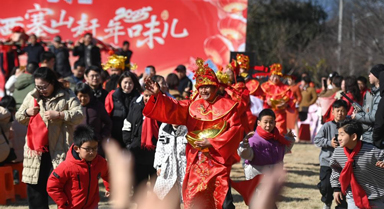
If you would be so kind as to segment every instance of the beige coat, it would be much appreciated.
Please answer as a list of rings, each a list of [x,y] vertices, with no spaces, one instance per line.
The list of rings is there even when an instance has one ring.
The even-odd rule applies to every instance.
[[[11,114],[8,110],[0,106],[0,162],[3,162],[8,156],[10,152],[10,147],[6,141],[1,131],[2,129],[4,132],[9,141],[9,132],[11,124],[10,122]]]
[[[16,118],[21,124],[28,125],[30,118],[25,115],[25,110],[34,106],[35,97],[40,107],[40,115],[48,128],[49,150],[53,166],[55,169],[61,162],[65,160],[66,154],[70,146],[73,142],[73,133],[74,127],[82,122],[83,118],[83,114],[81,106],[77,98],[72,91],[60,89],[55,95],[44,102],[39,96],[39,93],[35,90],[28,93],[22,104],[16,114]],[[25,142],[24,149],[24,155],[23,166],[22,181],[31,184],[37,184],[40,170],[41,156],[34,154]],[[44,115],[45,111],[45,107],[49,110],[58,111],[64,113],[64,120],[58,119],[48,121]],[[27,141],[27,135],[26,137],[26,143]]]

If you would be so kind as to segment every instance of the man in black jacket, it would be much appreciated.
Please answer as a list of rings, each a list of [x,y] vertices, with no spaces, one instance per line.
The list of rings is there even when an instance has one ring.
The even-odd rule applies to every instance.
[[[186,67],[183,65],[178,65],[176,69],[175,69],[177,76],[178,74],[179,80],[179,84],[178,89],[181,95],[188,97],[189,97],[190,93],[190,92],[192,89],[192,82],[186,75]]]
[[[86,68],[84,77],[86,81],[87,84],[92,88],[94,96],[98,100],[103,104],[105,104],[105,100],[107,95],[108,95],[108,91],[102,88],[101,77],[101,68],[97,66],[90,66]]]
[[[126,65],[130,64],[130,60],[133,53],[129,48],[130,47],[130,43],[128,41],[124,41],[123,44],[122,48],[117,51],[116,54],[119,55],[124,56],[128,59],[125,60],[125,65]]]
[[[373,144],[380,149],[383,149],[384,147],[384,100],[382,99],[380,99],[376,113],[375,118],[374,127],[372,137]],[[381,72],[379,76],[379,80],[380,84],[379,89],[381,97],[383,97],[384,95],[384,72]]]
[[[39,63],[41,54],[45,51],[43,46],[39,43],[38,44],[36,35],[32,34],[29,39],[29,44],[21,51],[22,53],[26,52],[28,56],[27,63],[36,62],[34,63]]]
[[[69,60],[69,52],[67,48],[62,44],[60,35],[53,38],[53,43],[54,44],[49,47],[49,51],[53,53],[56,57],[54,71],[59,75],[57,76],[62,77],[64,78],[72,75],[71,68]]]
[[[76,42],[75,46],[73,50],[73,56],[79,56],[79,60],[81,60],[85,63],[86,67],[93,65],[97,66],[101,66],[101,56],[99,47],[96,46],[92,44],[93,38],[91,33],[86,33],[83,38],[83,39],[77,42]]]

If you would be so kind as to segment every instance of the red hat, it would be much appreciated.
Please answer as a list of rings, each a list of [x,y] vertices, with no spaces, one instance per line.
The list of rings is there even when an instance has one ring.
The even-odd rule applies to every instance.
[[[207,65],[204,65],[204,61],[200,58],[196,58],[196,63],[198,67],[196,71],[193,73],[195,73],[194,77],[196,81],[195,87],[197,89],[202,86],[212,85],[213,86],[218,86],[219,84],[219,83],[214,71],[206,64]]]

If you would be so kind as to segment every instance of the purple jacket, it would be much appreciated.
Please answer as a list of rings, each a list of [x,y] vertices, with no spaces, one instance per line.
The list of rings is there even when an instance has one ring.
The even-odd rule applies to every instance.
[[[248,164],[260,166],[274,164],[284,161],[283,160],[285,152],[285,145],[279,143],[278,141],[274,140],[266,140],[259,136],[257,132],[255,132],[254,136],[249,139],[249,143],[251,148],[252,148],[254,155],[253,159],[250,162],[249,160],[245,160],[245,164]]]

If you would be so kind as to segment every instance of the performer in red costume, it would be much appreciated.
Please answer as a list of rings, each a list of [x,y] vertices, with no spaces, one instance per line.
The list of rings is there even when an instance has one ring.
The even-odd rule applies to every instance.
[[[263,94],[263,92],[261,88],[260,87],[260,83],[256,79],[252,79],[251,74],[250,76],[248,72],[250,67],[249,64],[249,57],[245,55],[241,54],[237,54],[236,56],[236,60],[239,66],[240,70],[239,75],[243,77],[245,81],[245,84],[251,95],[258,97],[262,96]]]
[[[241,120],[242,126],[247,134],[248,133],[254,130],[257,118],[257,117],[253,115],[250,108],[251,104],[250,97],[250,93],[245,84],[244,78],[239,75],[239,66],[236,60],[233,59],[232,62],[227,65],[225,71],[219,70],[216,75],[221,85],[225,87],[225,91],[228,97],[234,101],[239,103],[238,108],[237,107]]]
[[[279,130],[281,134],[285,135],[287,133],[286,116],[286,108],[294,108],[293,96],[291,91],[290,86],[286,85],[281,82],[281,77],[283,76],[282,71],[282,66],[279,64],[274,64],[270,66],[270,76],[269,80],[261,85],[262,90],[265,92],[264,108],[269,108],[273,110],[276,116],[276,126]]]
[[[186,175],[183,184],[183,196],[184,204],[186,209],[195,208],[219,209],[226,208],[235,208],[233,204],[232,197],[230,191],[229,178],[232,165],[240,160],[236,150],[243,137],[243,131],[237,109],[238,102],[217,95],[219,83],[215,74],[207,65],[203,65],[203,60],[197,59],[198,68],[195,73],[196,82],[195,86],[197,90],[193,95],[191,101],[177,101],[170,98],[161,92],[159,85],[148,79],[145,82],[146,88],[154,93],[153,94],[142,112],[146,116],[165,123],[181,125],[186,125],[189,132],[187,136],[189,143],[186,148],[187,164]]]

